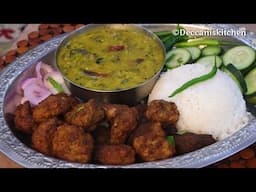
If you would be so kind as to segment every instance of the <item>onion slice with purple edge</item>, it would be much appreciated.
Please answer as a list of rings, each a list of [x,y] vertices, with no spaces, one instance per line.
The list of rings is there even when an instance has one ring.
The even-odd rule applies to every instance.
[[[53,69],[51,66],[46,64],[42,62],[38,62],[35,69],[36,75],[36,77],[32,77],[27,79],[22,83],[21,87],[23,91],[24,95],[25,96],[21,99],[21,103],[25,103],[23,102],[28,101],[33,105],[37,105],[38,104],[52,94],[56,94],[61,92],[65,92],[65,93],[70,95],[71,94],[69,90],[65,84],[64,80],[61,74]]]
[[[23,97],[22,102],[26,101],[27,99],[32,105],[36,105],[38,104],[43,100],[45,99],[52,94],[46,87],[44,87],[42,83],[38,81],[35,81],[36,78],[30,78],[32,79],[27,79],[26,84],[23,89],[24,93],[24,99]]]
[[[38,79],[43,80],[43,77],[48,73],[54,72],[54,69],[50,66],[49,65],[44,63],[40,61],[36,66],[36,75]]]

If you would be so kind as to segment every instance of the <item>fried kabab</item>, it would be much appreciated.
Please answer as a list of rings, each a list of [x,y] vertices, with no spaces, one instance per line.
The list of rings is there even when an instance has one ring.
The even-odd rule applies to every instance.
[[[123,105],[111,104],[107,104],[102,108],[104,108],[107,119],[110,121],[111,127],[110,143],[113,144],[121,144],[125,143],[126,140],[132,131],[136,128],[138,120],[138,113],[136,109],[128,107],[129,106]]]
[[[67,113],[66,112],[65,118],[66,122],[73,125],[82,127],[83,129],[87,131],[91,131],[95,129],[97,124],[98,123],[104,119],[104,111],[101,104],[99,103],[94,99],[90,99],[87,103],[82,103],[75,106],[72,110]]]
[[[64,114],[68,111],[79,102],[74,98],[63,93],[59,93],[61,94],[51,95],[41,102],[34,108],[33,113],[33,117],[35,121],[39,123],[44,121],[48,119],[59,115]]]
[[[53,136],[52,143],[52,151],[53,155],[61,159],[75,162],[86,163],[90,161],[91,159],[93,149],[94,141],[93,137],[88,133],[84,133],[84,131],[82,128],[71,125],[69,125],[65,124],[58,127]]]
[[[146,113],[146,117],[150,120],[151,120],[155,122],[159,122],[161,123],[175,125],[179,118],[179,110],[178,112],[177,107],[174,102],[169,102],[162,100],[154,100],[149,103]]]
[[[111,165],[122,165],[131,164],[135,162],[135,152],[131,146],[125,145],[121,144],[123,145],[102,145],[97,147],[95,157],[96,161],[102,164]]]
[[[52,118],[39,124],[37,128],[35,130],[32,135],[32,147],[44,154],[49,155],[51,154],[51,147],[53,135],[55,131],[56,131],[58,126],[62,124],[64,122],[62,122],[56,118]]]
[[[139,136],[135,138],[133,142],[133,146],[136,152],[142,160],[147,161],[152,161],[166,159],[173,156],[175,154],[175,150],[174,146],[169,143],[164,137],[155,136],[150,134],[144,134],[146,135]]]
[[[23,104],[18,105],[15,111],[14,121],[16,129],[17,129],[25,133],[30,134],[32,133],[34,128],[37,126],[33,118],[32,117],[32,110],[29,101],[27,101]]]

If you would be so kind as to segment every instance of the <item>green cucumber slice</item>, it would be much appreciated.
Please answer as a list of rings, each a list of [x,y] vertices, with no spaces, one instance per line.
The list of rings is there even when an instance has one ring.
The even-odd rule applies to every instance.
[[[201,54],[201,50],[197,47],[186,47],[185,49],[189,51],[191,55],[193,61],[197,60],[200,56]]]
[[[238,70],[242,70],[247,68],[254,63],[256,57],[255,50],[248,46],[236,46],[236,47],[229,49],[223,56],[223,61],[224,65],[233,64]]]
[[[178,67],[182,65],[190,62],[191,60],[191,55],[188,50],[187,50],[183,48],[175,48],[177,49],[173,49],[168,52],[166,56],[166,66],[170,69]]]
[[[209,64],[214,65],[215,61],[215,57],[216,57],[216,66],[219,68],[222,64],[222,60],[219,56],[203,56],[205,57],[201,57],[199,60],[198,59],[196,63],[207,64]]]
[[[221,47],[217,46],[208,46],[202,49],[202,55],[204,56],[217,55],[221,54],[222,50]]]

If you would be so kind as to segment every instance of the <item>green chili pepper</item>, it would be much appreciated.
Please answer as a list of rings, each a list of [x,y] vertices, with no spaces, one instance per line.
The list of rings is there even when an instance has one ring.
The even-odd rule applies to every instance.
[[[167,136],[167,140],[170,144],[175,146],[175,143],[174,136]]]
[[[166,36],[161,39],[163,43],[164,43],[170,39],[171,38],[173,37],[171,36]]]
[[[225,41],[214,39],[196,38],[198,39],[190,39],[189,41],[179,42],[175,44],[175,47],[184,47],[199,46],[201,45],[214,46],[228,45],[232,46],[241,45],[240,43],[228,41]]]
[[[174,96],[191,86],[200,82],[206,81],[207,80],[215,76],[215,75],[217,71],[216,60],[216,56],[215,58],[215,63],[212,69],[209,73],[193,79],[185,83],[179,88],[174,91],[169,97],[173,97]]]
[[[167,52],[172,48],[174,44],[180,42],[188,40],[188,36],[186,35],[182,35],[178,34],[176,35],[172,32],[174,31],[161,31],[159,32],[155,32],[156,36],[157,34],[159,38],[160,38],[163,43],[165,47]],[[179,30],[181,29],[185,30],[184,28],[178,25],[177,25],[175,30]]]
[[[61,84],[56,81],[51,77],[48,77],[47,79],[50,83],[59,93],[64,92],[64,90]]]
[[[170,34],[170,38],[166,39],[165,38],[164,45],[165,47],[167,52],[171,49],[172,49],[173,46],[179,42],[181,42],[188,39],[188,38],[187,36],[175,35],[177,36],[171,35]]]
[[[173,33],[170,31],[159,31],[154,33],[156,34],[156,35],[161,38],[165,36],[171,35]]]

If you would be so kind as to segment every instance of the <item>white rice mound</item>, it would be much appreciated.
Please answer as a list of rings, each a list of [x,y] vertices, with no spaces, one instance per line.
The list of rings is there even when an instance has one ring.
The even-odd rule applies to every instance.
[[[149,101],[161,99],[174,102],[177,106],[178,110],[180,113],[180,117],[177,123],[177,128],[178,132],[191,132],[197,134],[211,134],[216,140],[220,140],[224,139],[243,127],[247,124],[249,119],[244,99],[238,86],[227,74],[219,70],[214,77],[203,82],[193,85],[182,92],[171,98],[168,97],[172,92],[190,80],[208,73],[212,70],[212,65],[198,64],[187,64],[180,67],[168,71],[162,74],[149,96]]]

